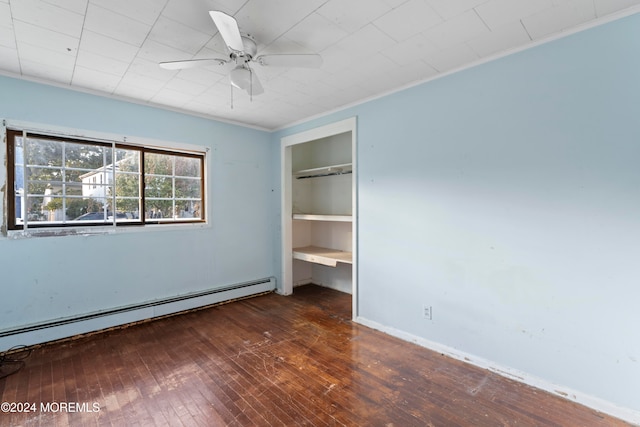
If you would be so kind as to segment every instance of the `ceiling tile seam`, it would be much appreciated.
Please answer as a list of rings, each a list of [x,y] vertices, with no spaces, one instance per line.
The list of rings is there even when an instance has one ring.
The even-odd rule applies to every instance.
[[[473,10],[475,14],[481,21],[489,31],[489,32],[493,32],[493,31],[485,21],[477,10],[477,7],[474,7]]]
[[[75,75],[77,64],[78,58],[80,51],[80,46],[85,29],[86,18],[89,5],[89,1],[88,0],[85,6],[85,11],[82,24],[82,27],[76,50],[74,62],[70,81],[70,84],[73,84],[73,82]]]
[[[13,25],[13,22],[21,22],[28,25],[35,26],[64,36],[71,37],[75,36],[59,31],[39,25],[34,24],[34,23],[15,18],[13,16],[13,8],[11,3],[9,1],[9,8],[11,15],[11,19],[12,25],[15,29],[15,25]],[[54,3],[47,2],[48,5],[55,8],[63,11],[69,13],[76,15],[81,15],[73,11],[62,7]],[[15,30],[14,31],[14,38],[15,36]],[[84,26],[84,19],[83,24]],[[86,9],[85,12],[86,15]]]
[[[146,35],[144,39],[138,48],[136,54],[134,58],[128,65],[118,83],[114,88],[111,93],[115,93],[120,87],[125,76],[128,75],[132,65],[138,57],[140,51],[145,44],[148,39],[149,39],[149,35],[167,7],[169,0],[165,0],[165,2],[162,8],[156,17],[155,21],[149,26],[149,30]],[[163,86],[157,91],[148,99],[143,102],[149,104],[151,99],[159,93],[166,85],[169,81],[165,81]],[[174,73],[174,77],[178,73]],[[142,22],[145,25],[149,25],[143,22]],[[126,15],[119,15],[127,17]],[[136,20],[136,21],[141,22],[141,21]]]
[[[438,24],[436,26],[448,21],[466,12],[467,11],[462,12],[457,15],[453,16],[452,17],[448,19],[443,16],[438,12],[436,8],[434,8],[432,4],[428,1],[426,3],[429,8],[441,19],[441,22]]]
[[[518,20],[526,33],[529,40],[533,41],[533,38],[530,33],[523,21],[523,19]]]
[[[209,37],[208,41],[190,58],[192,59],[204,49],[205,49],[207,44],[213,40],[213,39],[218,33],[217,28],[213,36],[209,36],[209,34],[189,26],[166,15],[161,12],[156,20],[152,26],[151,32],[155,26],[158,20],[162,17],[179,25],[185,26],[194,31],[198,33]],[[168,45],[157,39],[151,40],[161,45],[174,49],[182,50],[172,46]],[[148,37],[144,39],[146,43]]]
[[[210,37],[204,45],[194,54],[188,59],[194,59],[204,51],[207,49],[211,50],[217,53],[221,53],[211,49],[207,48],[207,45],[212,42],[219,33],[216,28],[216,31]],[[224,51],[223,55],[228,55],[228,53]]]
[[[100,33],[93,30],[87,30],[83,27],[82,33],[84,34],[85,31],[96,35],[103,38],[115,41],[115,42],[123,44],[130,46],[134,48],[138,48],[138,46],[112,37],[111,36]],[[95,53],[98,55],[111,59],[118,60],[121,62],[126,62],[122,60],[115,57],[110,56],[102,54],[103,53]]]
[[[567,6],[567,4],[555,4],[550,7],[529,15],[521,17],[521,21],[523,26],[527,31],[528,36],[533,39],[533,38],[528,29],[526,29],[526,25],[524,21],[536,16],[538,16],[546,12],[551,11],[556,11],[563,6]],[[581,21],[581,25],[587,25],[592,22],[598,18],[596,11],[595,3],[591,0],[592,11],[593,13],[593,18],[585,20],[586,21]],[[553,33],[562,33],[566,31],[566,28],[562,28],[559,30]]]
[[[58,4],[57,3],[55,0],[41,0],[45,3],[63,10],[74,13],[78,13],[72,8],[67,8],[62,5]],[[86,0],[88,4],[88,2],[91,0]]]
[[[22,41],[20,44],[33,47],[62,55],[73,56],[75,57],[76,53],[70,53],[73,51],[69,49],[71,48],[65,48],[66,52],[67,53],[58,51],[49,47],[32,43],[26,41]],[[79,39],[77,39],[79,44]]]
[[[190,60],[195,58],[199,53],[203,51],[203,49],[207,49],[206,46],[214,37],[210,37],[202,47],[198,49],[196,53],[189,56],[188,52],[186,52],[180,48],[173,46],[167,44],[157,39],[151,39],[145,38],[143,45],[148,40],[162,46],[175,50],[179,50],[186,53],[179,60]],[[178,59],[167,58],[167,60],[178,60]]]
[[[28,25],[31,26],[37,27],[53,33],[59,34],[66,37],[77,38],[77,37],[58,31],[38,25],[33,24],[32,22],[28,22],[20,19],[15,18],[11,17],[12,27],[15,29],[15,27],[14,23],[16,22],[20,22]],[[14,31],[14,36],[15,34],[15,30]]]
[[[494,33],[494,30],[491,28],[489,26],[477,10],[477,6],[472,8],[472,9],[476,15],[486,27],[490,33]],[[469,42],[473,40],[467,40],[463,42],[466,46],[478,56],[478,58],[483,58],[484,54],[483,56],[480,52],[478,52]],[[523,23],[522,19],[518,20],[524,29],[530,41],[533,40],[530,35]],[[434,65],[428,64],[429,65],[433,67]],[[486,3],[481,3],[484,4]]]
[[[598,12],[598,6],[597,8],[596,1],[598,0],[593,0],[593,3],[596,16],[597,19],[607,15],[607,13],[603,13],[601,16]]]
[[[435,66],[428,62],[426,58],[422,57],[424,58],[418,58],[418,61],[420,61],[433,68],[436,72],[440,73],[441,71],[436,68]],[[392,58],[386,54],[382,51],[379,51],[378,53],[391,61],[399,67],[403,67],[403,66],[399,64]]]
[[[598,19],[597,8],[596,10],[595,2],[592,0],[591,4],[592,6],[592,15],[593,17],[584,22],[594,21],[592,20]],[[561,30],[564,31],[564,30],[565,29]]]
[[[321,5],[317,7],[299,20],[283,32],[275,38],[273,40],[269,45],[265,46],[265,48],[268,48],[299,24],[310,16],[314,14],[322,7],[329,2],[329,0],[325,0]]]
[[[442,21],[437,24],[423,29],[417,33],[403,39],[399,40],[394,37],[386,32],[376,24],[376,21],[397,9],[400,5],[398,7],[392,8],[386,13],[376,18],[371,20],[367,25],[371,25],[384,34],[396,43],[396,44],[401,43],[409,39],[417,34],[423,34],[428,30],[434,29],[443,24],[451,20],[450,19],[446,19],[441,16],[428,2],[427,5]],[[361,29],[367,26],[365,24]],[[404,4],[408,2],[402,3]],[[382,51],[376,51],[381,52]]]
[[[474,49],[472,45],[468,44],[470,40],[464,42],[460,44],[462,44],[464,45],[472,51],[477,57],[476,61],[479,60],[480,60],[484,57],[479,52]]]
[[[195,100],[200,96],[207,92],[213,85],[217,85],[221,80],[228,77],[223,77],[217,80],[210,85],[202,85],[199,83],[195,83],[205,87],[205,89],[198,95],[192,95],[190,100],[182,104],[183,106]],[[181,71],[177,71],[172,77],[165,82],[165,84],[146,102],[152,103],[152,99],[165,89],[167,89],[167,87],[175,78],[180,79],[179,75]],[[194,59],[198,55],[205,50],[208,43],[215,38],[214,34],[196,54],[192,55],[190,59]],[[190,111],[185,108],[179,107],[184,111]],[[182,78],[183,80],[190,81],[190,80]],[[157,42],[161,45],[163,43]],[[227,53],[223,54],[227,56]],[[218,32],[215,33],[217,36]]]
[[[136,18],[132,16],[123,14],[115,10],[103,7],[97,4],[93,3],[89,0],[87,3],[106,11],[126,18],[137,22],[144,25],[153,27],[157,22],[158,17],[160,16],[165,9],[167,5],[169,0],[165,0],[165,3],[155,20],[151,25],[146,22]]]
[[[211,35],[208,40],[204,43],[202,47],[197,50],[195,54],[191,54],[191,56],[187,58],[189,52],[185,52],[185,56],[179,60],[187,60],[194,59],[202,52],[207,49],[225,56],[229,54],[227,52],[221,53],[216,51],[212,49],[207,48],[207,46],[215,37],[219,33],[217,30],[212,37]],[[176,50],[183,50],[170,45],[169,45],[157,39],[150,39],[151,41],[168,48]],[[148,37],[143,41],[143,45],[147,41]],[[176,21],[172,21],[180,24],[182,23]],[[166,59],[170,61],[170,58]],[[200,34],[205,34],[204,32]]]
[[[247,6],[247,4],[252,0],[245,0],[243,4],[239,7],[233,15],[233,16],[235,20],[235,15],[237,15],[241,10]],[[225,12],[218,9],[214,9],[222,12],[226,14]]]
[[[438,75],[444,71],[442,70],[441,70],[435,65],[434,65],[433,61],[428,58],[422,57],[424,58],[420,58],[422,62],[423,62],[434,69],[436,71],[436,75]],[[442,52],[442,49],[441,49],[437,51],[439,52],[437,53]]]
[[[396,45],[401,42],[403,41],[401,40],[397,40],[392,36],[386,32],[377,25],[376,26],[375,21],[370,21],[367,25],[371,25],[379,31],[388,37],[395,42]],[[355,34],[356,32],[361,30],[363,28],[367,26],[365,25],[360,29],[355,32],[350,34]],[[381,51],[377,51],[377,52],[382,53]],[[387,15],[385,14],[380,17]]]
[[[251,0],[245,0],[245,1],[236,11],[233,15],[229,15],[232,16],[236,21],[238,20],[234,17],[237,15],[249,4]],[[214,11],[219,11],[226,14],[227,13],[223,11],[218,9],[214,9]],[[229,52],[231,50],[229,46],[225,46]],[[219,33],[217,26],[216,27],[214,23],[214,28],[215,26],[217,33],[215,34]],[[238,29],[240,29],[240,25],[238,23]],[[242,35],[242,30],[241,33]]]
[[[13,11],[11,5],[11,3],[9,3],[9,12],[11,16],[10,18],[11,20],[11,29],[13,34],[15,49],[16,51],[20,75],[23,75],[22,58],[21,54],[20,53],[17,41],[18,39],[16,32],[15,19],[13,16]]]

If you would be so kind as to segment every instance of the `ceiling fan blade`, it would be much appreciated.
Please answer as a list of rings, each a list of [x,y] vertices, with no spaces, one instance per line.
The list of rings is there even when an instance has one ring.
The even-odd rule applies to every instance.
[[[262,65],[266,66],[285,67],[316,68],[318,68],[322,65],[323,61],[321,56],[316,54],[271,54],[267,55],[257,56],[256,61]]]
[[[163,62],[159,63],[159,67],[170,70],[185,69],[205,66],[216,65],[225,65],[228,61],[221,59],[215,59],[198,59],[177,61],[173,61]]]
[[[244,47],[237,22],[233,17],[220,11],[209,11],[210,15],[228,48],[232,51],[242,52],[244,51]]]

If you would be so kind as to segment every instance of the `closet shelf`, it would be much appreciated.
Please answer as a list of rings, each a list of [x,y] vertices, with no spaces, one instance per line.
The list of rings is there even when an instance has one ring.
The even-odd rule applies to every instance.
[[[344,164],[340,164],[308,169],[300,170],[293,173],[297,180],[298,179],[313,178],[325,176],[348,174],[352,172],[353,167],[352,163],[346,163]]]
[[[354,218],[350,215],[341,215],[319,214],[293,214],[293,220],[321,221],[346,222],[352,222]]]
[[[353,263],[352,258],[352,252],[341,251],[334,249],[312,246],[293,248],[293,258],[300,260],[324,265],[334,267],[336,267],[338,262],[342,263],[351,264]]]

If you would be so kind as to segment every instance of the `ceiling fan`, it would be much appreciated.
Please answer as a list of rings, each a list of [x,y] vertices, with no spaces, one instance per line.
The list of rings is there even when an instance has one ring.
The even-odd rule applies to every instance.
[[[247,91],[251,98],[264,92],[262,85],[250,65],[252,62],[264,66],[287,67],[319,68],[322,63],[322,56],[315,54],[270,54],[257,56],[257,44],[251,36],[245,34],[241,34],[236,19],[222,11],[210,11],[209,13],[221,36],[229,52],[229,58],[194,59],[177,61],[161,62],[160,67],[171,70],[192,68],[201,66],[235,64],[234,68],[229,73],[230,81],[232,86],[231,93],[233,98],[233,87]]]

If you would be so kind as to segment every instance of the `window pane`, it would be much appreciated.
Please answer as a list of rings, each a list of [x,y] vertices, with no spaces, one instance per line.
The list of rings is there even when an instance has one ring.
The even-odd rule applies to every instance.
[[[124,172],[140,172],[140,152],[137,150],[131,150],[120,148],[116,148],[116,154],[117,170]]]
[[[147,200],[147,210],[145,214],[145,218],[150,219],[157,219],[172,220],[173,200]]]
[[[82,198],[67,198],[65,203],[66,209],[66,216],[67,220],[81,220],[87,216],[83,217],[83,216],[89,213],[102,212],[104,209],[104,199]]]
[[[201,182],[199,179],[179,178],[175,178],[175,194],[176,198],[194,198],[199,199],[201,196]]]
[[[112,222],[111,213],[108,209],[108,203],[109,199],[101,198],[84,198],[82,199],[74,199],[71,203],[72,210],[70,210],[70,206],[67,207],[67,212],[69,220],[78,221],[105,222]]]
[[[42,184],[38,183],[29,183],[28,188],[28,196],[44,196],[45,198],[49,196],[62,196],[62,184],[53,182],[53,183]]]
[[[107,147],[69,142],[65,143],[65,166],[68,168],[79,168],[87,170],[98,169],[104,166],[112,163],[111,148]]]
[[[168,177],[152,177],[154,176],[145,178],[145,197],[150,198],[172,198],[173,194],[173,182],[172,178]]]
[[[42,213],[46,221],[57,222],[61,222],[65,220],[65,216],[63,206],[63,200],[61,197],[57,197],[45,196],[43,199],[43,205]]]
[[[26,197],[26,202],[27,220],[30,222],[37,221],[39,222],[48,220],[48,213],[45,208],[44,197],[32,196]],[[47,204],[48,202],[51,200],[47,200]]]
[[[145,174],[166,175],[173,175],[173,160],[174,156],[170,155],[153,153],[145,153]]]
[[[28,165],[43,166],[62,166],[63,142],[59,141],[27,138],[26,149],[26,162]]]
[[[188,157],[182,157],[176,156],[175,167],[175,176],[194,177],[201,177],[201,162],[200,158]]]
[[[62,194],[62,183],[40,182],[29,182],[28,184],[27,191],[28,195],[40,196],[49,195]]]
[[[176,203],[176,205],[174,218],[183,220],[186,219],[201,219],[200,206],[200,201],[181,201]]]
[[[84,187],[82,184],[78,183],[65,183],[64,186],[64,195],[67,196],[82,196],[85,192]]]
[[[63,176],[62,169],[58,168],[44,168],[31,166],[26,169],[26,171],[29,181],[34,182],[46,182],[53,181],[62,182]]]
[[[140,193],[140,179],[139,175],[135,174],[116,173],[116,195],[124,197],[139,197]]]
[[[134,198],[130,199],[124,198],[116,198],[116,221],[126,221],[130,222],[132,221],[136,221],[140,219],[140,199]]]
[[[83,182],[88,176],[87,182],[91,180],[91,177],[96,176],[100,173],[106,176],[109,172],[101,168],[96,170],[92,169],[66,169],[65,171],[64,180],[68,182]]]

